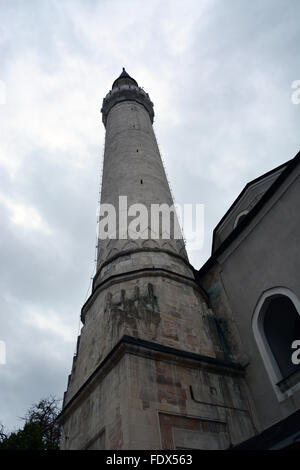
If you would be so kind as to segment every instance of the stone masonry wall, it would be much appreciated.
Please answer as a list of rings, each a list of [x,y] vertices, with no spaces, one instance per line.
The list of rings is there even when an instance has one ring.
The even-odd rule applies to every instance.
[[[74,394],[121,338],[127,335],[159,343],[176,348],[213,357],[222,357],[223,353],[221,348],[213,334],[208,317],[210,313],[207,308],[200,292],[192,281],[186,283],[179,279],[164,276],[145,272],[143,275],[139,274],[128,280],[124,279],[120,285],[119,279],[100,291],[88,309],[85,319],[85,323],[81,331],[77,354],[74,362],[66,396],[66,403]]]
[[[95,442],[99,442],[97,448],[114,449],[174,449],[179,448],[194,449],[225,449],[246,439],[255,433],[251,410],[243,377],[226,372],[217,371],[203,365],[187,364],[160,358],[152,358],[129,354],[125,354],[109,373],[77,407],[66,421],[64,428],[64,449],[95,448]]]

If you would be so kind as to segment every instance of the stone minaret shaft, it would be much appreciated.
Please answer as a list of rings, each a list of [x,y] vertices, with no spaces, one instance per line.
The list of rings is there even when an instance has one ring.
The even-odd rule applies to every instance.
[[[111,259],[118,257],[119,262],[126,253],[146,251],[159,251],[180,257],[187,262],[187,257],[184,244],[182,239],[174,239],[174,220],[171,216],[170,233],[163,233],[161,224],[160,231],[154,238],[153,229],[150,223],[151,204],[167,204],[169,208],[174,204],[162,162],[152,125],[154,116],[153,105],[145,91],[123,70],[122,74],[114,83],[112,89],[104,99],[102,109],[103,121],[106,131],[101,204],[111,203],[116,209],[117,219],[117,229],[119,226],[119,196],[126,196],[128,207],[134,204],[143,204],[149,212],[148,239],[142,238],[133,240],[129,230],[128,239],[119,239],[120,232],[117,230],[117,239],[99,240],[98,249],[97,274],[96,283],[103,278],[103,264],[108,265]],[[137,261],[141,268],[145,267],[144,258],[140,256]],[[162,259],[161,267],[167,267]],[[172,259],[170,258],[168,268],[172,263]]]
[[[169,240],[159,228],[159,236],[134,239],[121,237],[118,218],[116,239],[99,239],[97,269],[91,295],[82,308],[81,317],[83,326],[79,337],[60,419],[63,426],[62,449],[126,449],[227,448],[231,443],[248,437],[254,431],[241,366],[233,361],[225,350],[206,295],[194,279],[194,271],[188,260],[182,238],[174,239],[171,225]],[[112,204],[118,216],[119,196],[126,196],[128,206],[141,203],[150,209],[151,204],[173,204],[172,198],[152,126],[154,114],[151,99],[124,70],[103,101],[102,115],[106,133],[101,205]],[[226,402],[230,411],[230,420],[227,415]]]

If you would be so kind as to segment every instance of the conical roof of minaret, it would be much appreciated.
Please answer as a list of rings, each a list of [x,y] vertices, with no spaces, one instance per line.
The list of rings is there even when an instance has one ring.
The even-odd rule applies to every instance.
[[[130,84],[130,83],[136,86],[138,86],[138,84],[126,71],[124,67],[123,66],[122,72],[118,78],[113,82],[112,88],[114,88],[122,84],[126,83]]]
[[[104,97],[101,110],[102,114],[102,120],[105,127],[106,127],[106,122],[109,111],[111,110],[113,106],[123,101],[134,101],[144,106],[148,112],[152,123],[153,123],[154,115],[153,104],[150,99],[149,95],[139,86],[136,80],[129,75],[123,66],[123,69],[119,77],[113,82],[112,87],[108,94]]]

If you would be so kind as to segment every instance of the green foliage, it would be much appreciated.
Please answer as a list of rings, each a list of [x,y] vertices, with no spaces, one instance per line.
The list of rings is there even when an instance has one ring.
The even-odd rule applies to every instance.
[[[11,433],[10,436],[6,437],[0,444],[0,450],[45,450],[43,439],[42,430],[38,423],[26,423],[23,429],[15,433]]]
[[[32,406],[28,411],[26,415],[24,428],[12,433],[8,435],[5,433],[3,425],[1,425],[0,434],[0,450],[59,450],[60,432],[60,427],[56,419],[59,412],[58,400],[52,397],[50,397],[40,401],[38,404]]]

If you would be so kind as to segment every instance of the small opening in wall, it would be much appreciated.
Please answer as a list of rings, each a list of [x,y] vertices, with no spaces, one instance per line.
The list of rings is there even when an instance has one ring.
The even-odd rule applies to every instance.
[[[137,152],[139,152],[138,148],[136,151]]]
[[[142,179],[140,180],[141,184],[143,184],[143,180]]]

